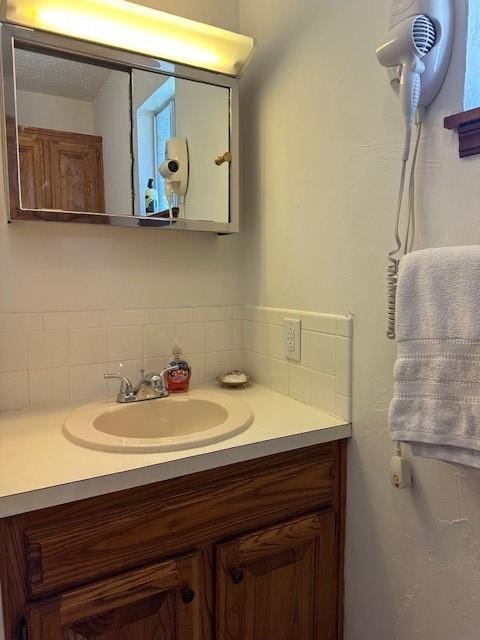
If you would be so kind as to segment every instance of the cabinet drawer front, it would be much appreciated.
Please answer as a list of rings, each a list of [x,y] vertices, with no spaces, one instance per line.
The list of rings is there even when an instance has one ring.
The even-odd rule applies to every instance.
[[[96,500],[93,507],[78,502],[78,512],[71,508],[61,525],[55,517],[49,525],[26,528],[24,535],[26,562],[26,581],[30,597],[36,597],[157,560],[246,531],[273,523],[296,514],[333,502],[336,478],[335,448],[329,444],[289,456],[281,454],[282,463],[274,466],[261,460],[207,472],[210,484],[202,484],[202,474],[191,475],[188,482],[178,478],[178,484],[160,483],[128,492],[124,496],[111,498],[111,507],[107,496]]]
[[[58,595],[46,603],[28,607],[28,622],[29,636],[36,640],[58,640],[70,638],[106,640],[113,638],[156,638],[159,631],[171,640],[200,640],[200,602],[203,596],[203,586],[199,579],[199,554],[192,555],[149,566]]]

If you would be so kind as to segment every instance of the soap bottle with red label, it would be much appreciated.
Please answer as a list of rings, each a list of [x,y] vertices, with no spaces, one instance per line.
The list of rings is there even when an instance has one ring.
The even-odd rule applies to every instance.
[[[167,365],[168,367],[178,366],[177,370],[167,372],[166,377],[166,386],[170,394],[179,393],[183,393],[188,391],[191,377],[191,368],[189,362],[182,354],[182,349],[176,344],[173,349],[172,353]]]

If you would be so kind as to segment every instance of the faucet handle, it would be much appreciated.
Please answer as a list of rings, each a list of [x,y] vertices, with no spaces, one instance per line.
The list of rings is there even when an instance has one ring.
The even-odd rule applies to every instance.
[[[112,374],[107,372],[108,373],[104,373],[104,380],[117,379],[121,381],[120,390],[118,394],[117,399],[121,402],[123,402],[130,397],[134,395],[134,388],[132,383],[128,377],[116,374]]]
[[[170,371],[177,370],[180,368],[176,365],[170,366],[158,373],[152,373],[145,376],[144,381],[152,386],[156,388],[161,388],[166,389],[165,375]]]
[[[165,375],[170,372],[179,370],[181,368],[177,365],[173,365],[167,367],[158,374],[161,377],[165,384]]]

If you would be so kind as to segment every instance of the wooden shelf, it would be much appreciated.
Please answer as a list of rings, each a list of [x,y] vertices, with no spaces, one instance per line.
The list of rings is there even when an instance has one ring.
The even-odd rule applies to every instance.
[[[452,130],[457,128],[459,141],[459,155],[461,158],[470,156],[480,154],[480,107],[449,116],[444,119],[444,128]]]

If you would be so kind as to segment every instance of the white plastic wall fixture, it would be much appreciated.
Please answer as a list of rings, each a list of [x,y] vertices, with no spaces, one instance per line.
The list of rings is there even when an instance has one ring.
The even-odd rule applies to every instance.
[[[449,65],[453,43],[454,33],[454,0],[393,0],[391,8],[388,28],[390,29],[400,22],[409,17],[423,14],[427,16],[433,21],[436,31],[436,43],[429,53],[422,58],[425,68],[420,80],[422,88],[419,106],[426,107],[431,104],[437,95],[444,81]],[[392,81],[392,70],[389,70],[389,77]]]

